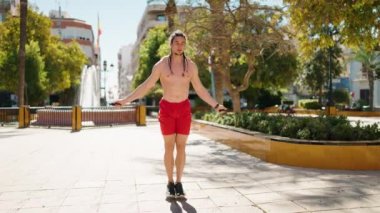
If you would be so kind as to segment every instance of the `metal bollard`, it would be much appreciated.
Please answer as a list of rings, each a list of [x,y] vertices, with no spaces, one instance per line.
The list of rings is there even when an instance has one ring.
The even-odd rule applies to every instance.
[[[73,132],[77,131],[80,131],[82,127],[82,111],[81,106],[73,106],[72,111],[72,130]]]
[[[139,126],[146,126],[146,107],[144,105],[140,105],[136,107],[136,125]]]
[[[19,123],[19,128],[25,128],[29,127],[30,123],[30,111],[29,106],[28,106],[22,105],[24,106],[20,106],[19,111],[18,119]]]
[[[326,109],[326,115],[329,116],[336,116],[337,114],[337,110],[335,106],[327,106]]]

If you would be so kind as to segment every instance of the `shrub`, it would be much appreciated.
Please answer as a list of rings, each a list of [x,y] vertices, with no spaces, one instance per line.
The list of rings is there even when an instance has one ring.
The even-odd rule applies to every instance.
[[[340,104],[348,104],[350,100],[350,96],[349,93],[346,89],[337,89],[332,92],[332,97],[334,102]]]
[[[304,108],[309,109],[321,109],[322,107],[322,105],[320,103],[316,102],[308,102],[304,104]]]
[[[310,130],[306,128],[305,128],[301,130],[298,130],[297,133],[297,138],[302,139],[309,139],[311,134]]]
[[[205,120],[221,124],[239,127],[253,131],[259,131],[267,134],[278,135],[286,137],[310,140],[343,140],[347,141],[364,140],[371,140],[380,139],[380,127],[376,124],[362,126],[360,121],[353,125],[350,122],[345,116],[333,117],[320,116],[315,118],[313,117],[298,117],[278,115],[269,115],[265,113],[249,112],[236,113],[221,115],[214,112],[212,113],[208,113],[203,116],[203,120]]]
[[[304,105],[309,102],[318,102],[318,99],[302,99],[298,100],[298,103],[299,107],[305,108],[305,106]]]

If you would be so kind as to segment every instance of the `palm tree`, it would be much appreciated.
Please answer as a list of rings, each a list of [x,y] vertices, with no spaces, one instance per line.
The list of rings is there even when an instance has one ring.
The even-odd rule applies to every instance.
[[[168,0],[166,3],[165,13],[167,17],[168,21],[168,29],[169,33],[173,32],[174,30],[174,18],[177,13],[176,1],[174,0]]]
[[[21,0],[20,3],[20,41],[18,57],[19,57],[19,81],[18,92],[19,106],[25,105],[24,104],[24,96],[25,82],[25,50],[26,40],[27,38],[26,31],[27,13],[28,1],[26,0]]]
[[[378,51],[368,51],[363,48],[360,48],[355,54],[355,55],[354,59],[362,63],[362,72],[367,75],[367,77],[369,84],[369,102],[371,111],[373,111],[373,105],[374,85],[374,81],[376,78],[380,78],[380,52]]]
[[[174,32],[174,18],[177,13],[176,1],[174,0],[147,0],[148,5],[149,4],[160,3],[164,2],[166,6],[165,9],[165,14],[167,18],[168,24],[168,30],[170,34],[173,30]]]

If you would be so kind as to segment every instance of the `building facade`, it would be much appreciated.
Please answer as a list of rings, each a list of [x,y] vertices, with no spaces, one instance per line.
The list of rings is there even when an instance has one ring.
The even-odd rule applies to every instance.
[[[52,26],[51,30],[52,34],[57,36],[65,43],[69,43],[75,40],[80,46],[83,51],[86,55],[89,60],[89,64],[92,65],[97,64],[97,56],[95,51],[94,42],[94,35],[93,31],[92,26],[86,23],[85,21],[73,18],[71,18],[66,12],[62,12],[53,10],[48,14],[52,21]]]
[[[127,45],[122,47],[121,47],[118,53],[118,69],[119,71],[118,75],[119,83],[119,93],[120,97],[124,97],[131,92],[132,88],[132,84],[131,86],[133,74],[132,69],[132,64],[131,66],[132,58],[131,60],[132,55],[133,45]]]
[[[130,79],[138,69],[139,53],[140,46],[147,34],[150,29],[158,25],[167,23],[167,19],[165,15],[165,11],[166,5],[159,1],[151,1],[146,7],[138,26],[137,33],[137,38],[131,50],[131,55],[129,64],[126,72],[129,74],[121,76],[120,82],[128,82],[127,75]],[[180,21],[185,15],[186,6],[177,5],[177,10]],[[121,94],[125,94],[129,91],[124,91],[124,89],[120,89]],[[126,90],[131,89],[128,87],[124,87],[128,89]]]
[[[350,75],[349,80],[350,78],[350,90],[352,98],[352,102],[356,102],[360,100],[363,100],[368,103],[369,99],[369,84],[368,79],[366,74],[362,72],[362,65],[360,62],[356,61],[350,61],[347,65],[347,70],[349,71]],[[378,110],[380,110],[380,80],[375,80],[374,83],[373,106]]]
[[[19,0],[0,0],[0,22],[4,21],[5,19],[8,14],[9,13],[13,15],[16,15],[17,5],[19,5]]]
[[[167,23],[166,22],[165,9],[165,5],[161,4],[148,4],[144,12],[140,22],[138,26],[137,33],[137,38],[132,50],[131,65],[131,71],[133,76],[136,71],[137,71],[138,67],[139,56],[139,52],[140,46],[147,34],[149,30],[150,29],[158,25]],[[121,91],[122,94],[125,91]]]

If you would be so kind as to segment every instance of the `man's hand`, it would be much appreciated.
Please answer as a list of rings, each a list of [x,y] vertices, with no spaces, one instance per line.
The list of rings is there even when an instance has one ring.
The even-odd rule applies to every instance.
[[[112,106],[114,106],[121,107],[123,105],[122,100],[118,100],[109,104]]]
[[[227,108],[222,105],[218,105],[215,109],[217,112],[223,114],[227,112]]]

